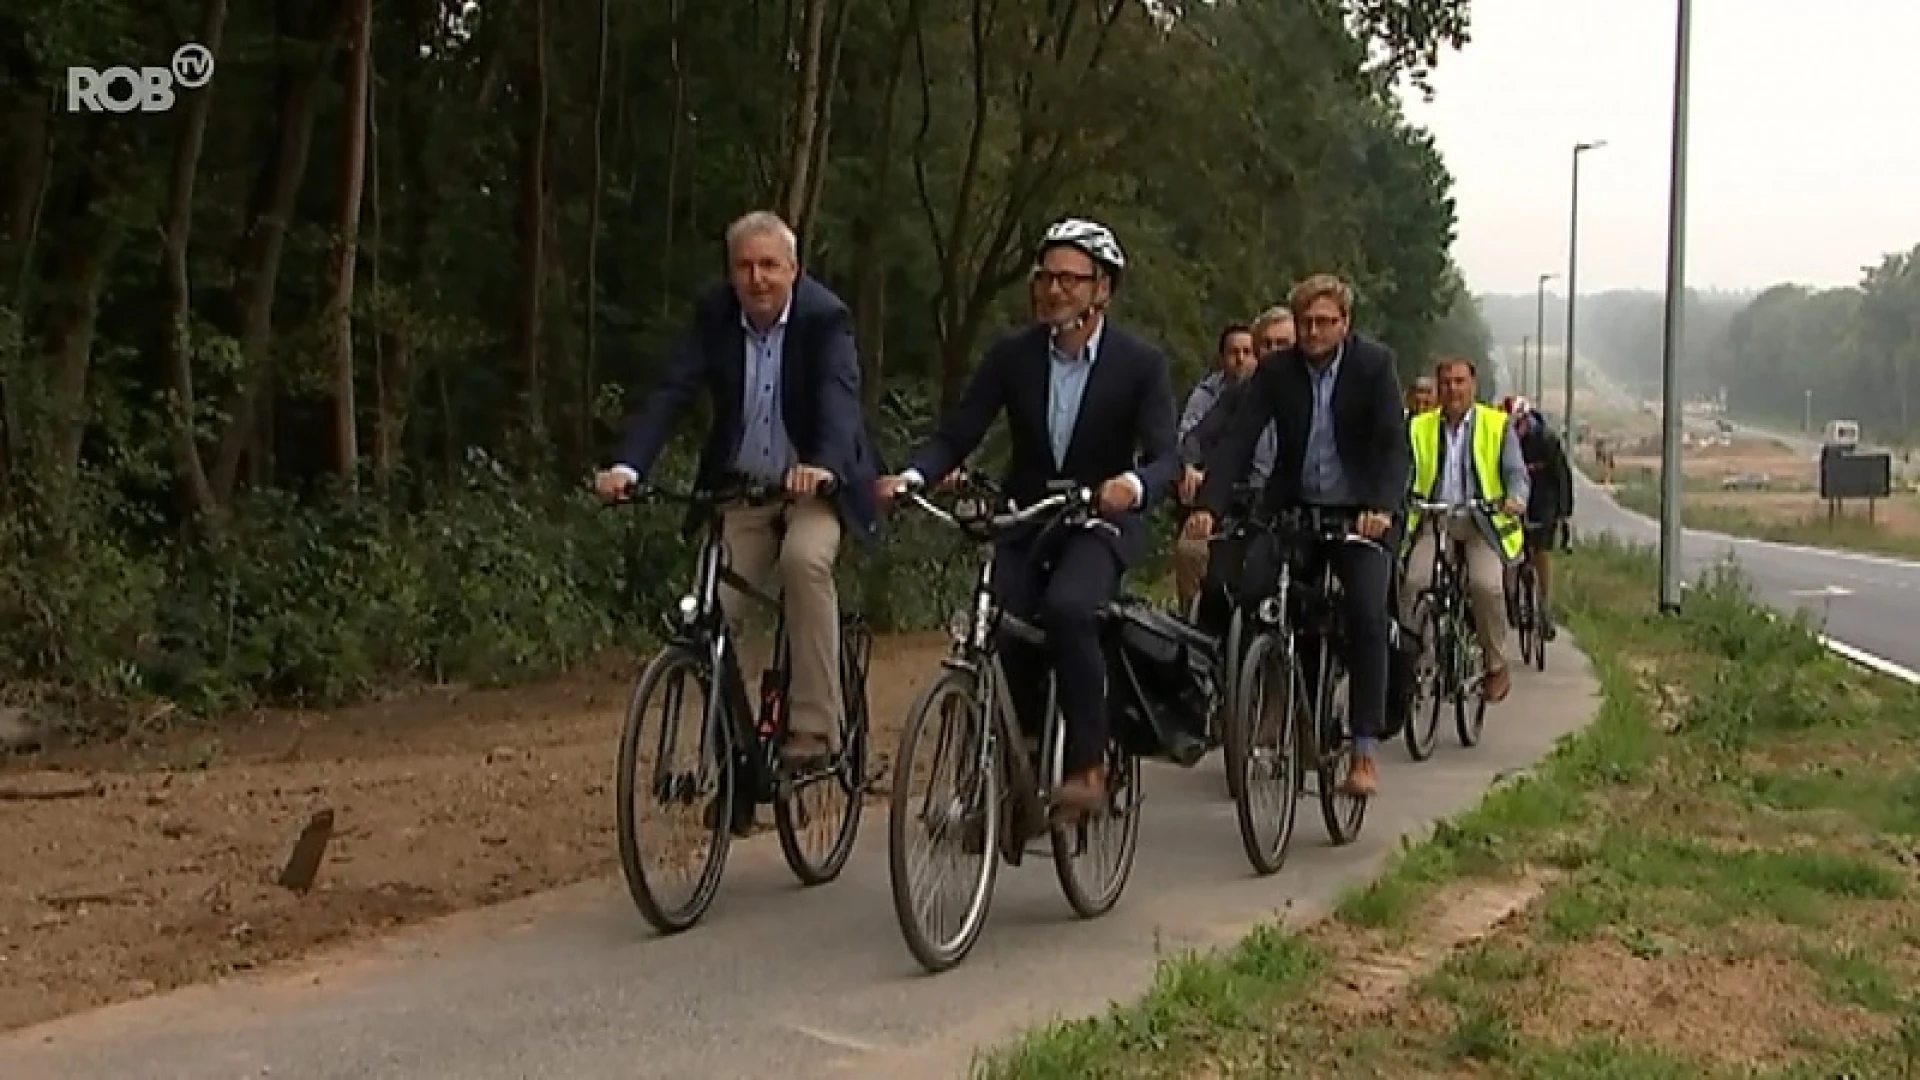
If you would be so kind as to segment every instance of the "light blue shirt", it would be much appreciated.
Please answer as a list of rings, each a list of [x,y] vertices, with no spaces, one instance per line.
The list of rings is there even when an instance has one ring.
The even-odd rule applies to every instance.
[[[1056,469],[1063,469],[1093,365],[1097,361],[1098,351],[1104,332],[1104,319],[1090,336],[1078,356],[1070,356],[1062,352],[1054,341],[1049,343],[1049,382],[1048,429]]]
[[[1304,453],[1300,488],[1303,501],[1317,505],[1333,507],[1351,506],[1355,502],[1351,484],[1339,455],[1332,401],[1344,353],[1343,343],[1328,363],[1317,370],[1309,363],[1308,370],[1314,397],[1314,407]]]
[[[778,483],[798,459],[784,421],[781,400],[784,342],[792,304],[791,297],[776,322],[764,332],[758,330],[741,314],[744,344],[742,436],[734,467],[743,475],[764,483]]]

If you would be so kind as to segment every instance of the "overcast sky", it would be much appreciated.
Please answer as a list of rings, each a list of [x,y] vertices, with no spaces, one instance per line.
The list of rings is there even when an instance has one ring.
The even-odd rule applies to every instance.
[[[1862,266],[1920,242],[1920,0],[1694,0],[1687,278],[1690,287],[1760,288],[1786,279],[1819,286],[1854,283]],[[1609,146],[1582,155],[1580,290],[1661,286],[1664,280],[1675,0],[1471,0],[1472,42],[1441,61],[1432,104],[1407,94],[1408,115],[1433,131],[1454,176],[1460,226],[1456,254],[1475,292],[1531,292],[1539,273],[1566,270],[1570,152],[1574,142],[1605,139]]]

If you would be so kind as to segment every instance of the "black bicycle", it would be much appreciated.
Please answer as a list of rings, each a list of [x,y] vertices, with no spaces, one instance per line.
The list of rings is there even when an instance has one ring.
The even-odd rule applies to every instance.
[[[1272,537],[1279,571],[1273,590],[1253,607],[1250,643],[1240,667],[1242,684],[1235,699],[1240,718],[1229,730],[1240,745],[1228,755],[1243,772],[1236,808],[1244,849],[1257,874],[1275,874],[1285,863],[1310,772],[1331,842],[1344,846],[1360,834],[1369,800],[1341,789],[1352,753],[1348,682],[1343,660],[1346,636],[1340,601],[1342,586],[1333,571],[1331,552],[1339,545],[1360,545],[1389,560],[1394,556],[1379,542],[1353,532],[1354,514],[1303,508],[1284,511],[1256,525]],[[1270,803],[1273,821],[1262,820],[1263,803]]]
[[[642,914],[661,934],[687,930],[705,914],[717,892],[733,837],[750,834],[758,805],[772,804],[782,855],[802,885],[820,885],[838,878],[854,848],[866,788],[868,714],[866,685],[872,637],[858,615],[842,614],[840,675],[844,706],[837,751],[815,760],[791,764],[780,752],[787,736],[791,656],[784,614],[776,614],[772,660],[761,680],[758,710],[748,697],[735,640],[722,610],[719,589],[723,581],[760,606],[780,612],[780,601],[729,569],[722,540],[723,505],[769,506],[787,497],[777,488],[741,484],[724,490],[681,493],[637,485],[623,501],[676,504],[693,508],[705,524],[692,587],[669,618],[670,638],[642,673],[632,694],[618,751],[617,796],[618,847],[627,887]],[[663,901],[659,884],[671,871],[693,871],[691,892],[678,905]],[[691,812],[692,821],[643,831],[637,816],[647,807]],[[660,863],[650,869],[640,850],[642,838],[658,838],[666,847]],[[690,687],[701,697],[695,720],[682,725],[680,708]],[[683,760],[674,754],[675,736],[684,728],[695,737]],[[657,735],[648,736],[646,720],[657,700],[663,706]],[[825,851],[815,851],[806,841],[818,837]],[[694,854],[700,840],[705,840],[705,855]]]
[[[1434,753],[1441,710],[1449,702],[1453,707],[1457,735],[1464,747],[1476,746],[1482,734],[1487,704],[1484,696],[1485,660],[1479,644],[1462,556],[1455,546],[1450,525],[1454,520],[1498,511],[1498,503],[1488,500],[1448,503],[1413,498],[1408,506],[1422,517],[1419,528],[1432,530],[1435,538],[1433,572],[1428,586],[1415,599],[1410,627],[1420,638],[1420,657],[1415,675],[1416,703],[1425,702],[1426,709],[1415,708],[1406,725],[1404,741],[1414,760],[1425,761]]]
[[[1046,677],[1044,719],[1037,740],[1024,735],[1000,653],[1000,634],[1034,646],[1045,645],[1045,628],[1001,609],[991,590],[995,539],[1013,529],[1116,528],[1093,514],[1092,492],[1078,485],[1059,490],[1029,507],[995,512],[991,487],[974,480],[947,510],[913,491],[903,497],[931,517],[955,528],[979,546],[982,554],[969,609],[955,614],[952,649],[938,677],[919,697],[906,720],[894,766],[889,821],[889,863],[894,907],[906,944],[929,973],[949,970],[967,956],[984,926],[1001,860],[1020,866],[1030,841],[1047,834],[1059,882],[1072,909],[1084,919],[1102,915],[1117,903],[1131,872],[1138,841],[1141,763],[1121,738],[1108,746],[1106,809],[1069,825],[1052,818],[1053,794],[1064,778],[1065,727],[1053,678]],[[958,911],[950,927],[943,918],[948,906],[928,872],[976,859],[979,867],[960,873]],[[911,866],[909,855],[923,837],[936,857]],[[937,778],[949,763],[953,776],[950,791],[935,793]],[[917,759],[923,744],[931,744],[931,761]],[[913,785],[924,778],[929,791],[916,797]]]

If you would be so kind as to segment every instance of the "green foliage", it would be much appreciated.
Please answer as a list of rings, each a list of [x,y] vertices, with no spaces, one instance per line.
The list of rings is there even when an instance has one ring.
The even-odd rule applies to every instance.
[[[1045,6],[930,0],[631,5],[596,5],[527,7],[372,5],[371,126],[345,112],[350,3],[229,4],[212,86],[182,104],[207,106],[198,157],[174,169],[197,108],[142,122],[57,108],[66,64],[160,61],[207,16],[203,3],[29,2],[0,18],[0,135],[13,153],[0,173],[0,678],[69,698],[158,694],[197,708],[255,699],[332,701],[419,679],[498,681],[564,668],[605,645],[637,641],[682,577],[689,552],[669,519],[592,511],[575,492],[618,435],[620,405],[646,389],[687,318],[686,299],[716,279],[724,225],[747,208],[773,205],[796,220],[807,267],[853,305],[882,448],[895,459],[930,425],[941,391],[963,380],[984,338],[1026,314],[1017,282],[1040,224],[1070,211],[1112,222],[1134,258],[1115,316],[1168,348],[1191,378],[1209,360],[1218,324],[1270,305],[1302,274],[1334,269],[1356,282],[1360,327],[1417,356],[1460,293],[1446,254],[1454,229],[1449,177],[1428,136],[1407,124],[1390,92],[1466,39],[1465,0],[1416,3],[1193,4],[1076,0]],[[873,561],[846,560],[849,593],[888,627],[941,619],[969,569],[951,540],[908,520]],[[350,400],[342,393],[331,311],[342,198],[363,179],[350,309]],[[186,297],[164,287],[168,235],[185,241]],[[184,232],[172,219],[175,181],[190,174]],[[168,363],[175,326],[187,329],[183,366]],[[345,150],[365,135],[364,176]]]

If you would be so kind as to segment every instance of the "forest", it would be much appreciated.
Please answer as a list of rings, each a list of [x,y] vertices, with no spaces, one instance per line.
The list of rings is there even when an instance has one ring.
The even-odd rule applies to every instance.
[[[1467,0],[741,0],[726,4],[436,0],[160,0],[10,0],[0,19],[0,694],[90,731],[142,701],[193,713],[267,702],[332,703],[421,682],[489,683],[539,677],[653,633],[689,562],[676,515],[596,509],[584,489],[701,290],[720,280],[724,224],[749,208],[774,208],[797,228],[804,265],[854,308],[870,424],[894,455],[953,397],[988,337],[1023,318],[1019,283],[1044,223],[1072,212],[1115,227],[1133,262],[1114,316],[1166,345],[1187,384],[1205,369],[1218,327],[1278,300],[1295,277],[1331,268],[1356,284],[1356,326],[1392,345],[1409,371],[1443,350],[1485,353],[1490,337],[1450,252],[1455,222],[1446,163],[1398,102],[1468,38]],[[883,629],[939,618],[955,549],[899,524],[877,553],[842,560],[854,601]],[[69,111],[67,66],[161,65],[189,41],[215,56],[212,79],[162,113]],[[687,419],[677,469],[701,422]]]

